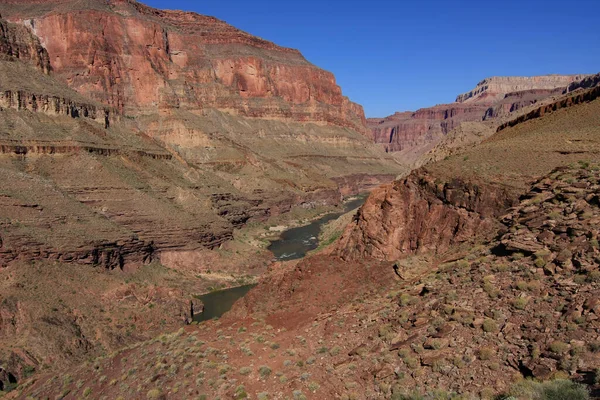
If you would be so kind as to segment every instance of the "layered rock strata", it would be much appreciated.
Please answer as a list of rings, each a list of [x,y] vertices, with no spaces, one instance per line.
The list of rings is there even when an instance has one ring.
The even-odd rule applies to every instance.
[[[414,112],[400,112],[383,119],[369,119],[368,124],[374,141],[382,145],[386,151],[395,152],[403,151],[421,147],[426,151],[454,130],[458,128],[465,122],[476,122],[493,121],[505,117],[545,99],[561,95],[568,85],[573,85],[586,78],[586,75],[572,75],[566,76],[550,75],[531,77],[494,77],[481,81],[474,90],[458,96],[455,102],[418,110]]]
[[[284,48],[241,31],[215,18],[186,12],[157,10],[133,1],[115,0],[108,1],[68,2],[55,0],[44,4],[35,1],[9,2],[1,9],[4,15],[31,28],[47,49],[54,73],[76,90],[126,113],[154,113],[158,110],[180,108],[198,111],[209,108],[215,108],[246,116],[320,122],[364,131],[364,114],[362,108],[344,97],[332,74],[309,64],[297,50]]]
[[[473,102],[487,102],[504,98],[507,93],[537,90],[552,90],[558,88],[563,88],[577,81],[584,79],[587,75],[543,75],[545,76],[522,77],[495,77],[487,78],[478,83],[475,89],[456,97],[456,103]]]

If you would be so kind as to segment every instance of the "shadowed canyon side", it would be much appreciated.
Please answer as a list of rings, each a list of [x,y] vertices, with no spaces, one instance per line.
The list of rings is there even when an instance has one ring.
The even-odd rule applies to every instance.
[[[473,142],[480,141],[494,132],[495,127],[507,119],[514,118],[533,107],[538,103],[552,100],[566,92],[569,85],[575,85],[585,79],[586,75],[550,75],[546,76],[522,77],[494,77],[483,80],[472,91],[459,95],[454,103],[438,105],[413,112],[400,112],[385,118],[372,118],[367,121],[374,141],[390,152],[399,152],[398,156],[417,166],[424,165],[430,158],[422,156],[435,149],[438,144],[443,143],[447,136],[463,135]]]

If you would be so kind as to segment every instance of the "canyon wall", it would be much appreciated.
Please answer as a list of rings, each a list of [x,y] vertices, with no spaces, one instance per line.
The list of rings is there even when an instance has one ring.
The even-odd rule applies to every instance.
[[[458,96],[454,103],[438,105],[413,112],[400,112],[388,117],[369,119],[368,124],[373,139],[389,152],[401,152],[412,151],[419,154],[406,156],[416,158],[430,150],[448,134],[466,122],[482,123],[503,118],[516,113],[543,100],[561,95],[567,86],[584,79],[586,75],[551,76],[519,77],[494,77],[483,80],[471,91]],[[485,124],[480,129],[483,133],[486,129]]]
[[[579,75],[550,75],[527,77],[495,77],[487,78],[478,83],[475,89],[457,96],[456,102],[460,103],[467,102],[487,102],[502,99],[507,93],[536,90],[550,90],[558,88],[563,88],[574,82],[584,79],[586,75],[581,74]]]
[[[363,110],[344,99],[332,75],[308,63],[296,50],[286,49],[243,32],[213,18],[190,13],[158,11],[131,1],[55,1],[0,1],[0,13],[15,22],[0,21],[0,175],[4,177],[0,186],[0,266],[35,260],[51,260],[120,269],[140,267],[165,251],[191,251],[218,247],[233,238],[233,230],[247,223],[290,211],[295,205],[307,208],[339,204],[343,197],[391,180],[404,168],[374,146],[363,134]]]
[[[0,19],[0,59],[18,59],[26,62],[30,62],[46,74],[50,72],[50,61],[48,53],[40,43],[37,37],[24,27],[7,23],[7,21]]]
[[[214,108],[245,116],[319,122],[365,131],[365,122],[363,108],[344,97],[332,74],[309,63],[297,50],[284,48],[241,31],[215,18],[186,12],[157,10],[132,1],[117,0],[77,2],[60,1],[40,2],[39,1],[8,2],[1,9],[3,15],[30,28],[38,37],[48,52],[54,73],[76,90],[127,114],[155,113],[159,110],[181,108],[197,111]]]

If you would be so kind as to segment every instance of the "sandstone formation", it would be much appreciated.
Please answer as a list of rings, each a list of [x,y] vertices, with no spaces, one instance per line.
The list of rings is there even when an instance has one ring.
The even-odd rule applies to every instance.
[[[41,3],[36,1],[3,2],[2,13],[11,20],[28,26],[38,36],[48,52],[54,73],[76,90],[128,114],[148,114],[167,109],[180,108],[197,112],[210,108],[216,108],[244,116],[277,118],[328,123],[364,131],[364,114],[362,108],[343,97],[333,75],[312,65],[296,50],[284,48],[250,35],[212,17],[176,11],[160,11],[129,0],[70,2],[55,0]]]
[[[452,246],[482,237],[494,227],[493,219],[511,205],[511,194],[504,188],[496,186],[477,184],[456,179],[449,182],[438,181],[424,171],[417,171],[405,179],[377,189],[358,212],[337,245],[339,249],[336,254],[347,260],[355,260],[365,258],[373,258],[385,260],[395,260],[412,253],[443,252]]]
[[[48,74],[51,68],[49,55],[45,48],[41,45],[39,39],[34,35],[25,27],[7,23],[7,21],[0,19],[0,59],[17,59],[22,61],[29,62],[43,72]]]

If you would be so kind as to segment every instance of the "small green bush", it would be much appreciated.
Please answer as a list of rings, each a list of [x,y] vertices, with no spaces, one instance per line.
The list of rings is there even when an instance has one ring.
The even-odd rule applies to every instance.
[[[513,385],[509,391],[508,395],[515,399],[532,400],[588,400],[590,397],[586,387],[584,385],[564,379],[544,382],[537,382],[529,380],[523,380]]]
[[[272,370],[267,366],[261,366],[258,371],[260,376],[264,379],[265,378],[266,378],[271,374]]]
[[[569,344],[559,341],[553,341],[549,346],[550,351],[557,354],[562,354],[566,352],[569,348]]]
[[[484,332],[489,332],[487,333],[495,332],[498,330],[498,326],[496,322],[494,320],[490,319],[485,319],[482,325]]]
[[[528,299],[523,297],[519,297],[519,298],[514,299],[512,303],[514,308],[518,309],[519,310],[524,310],[526,307],[528,303]]]
[[[151,400],[155,400],[161,398],[162,395],[160,390],[158,389],[151,389],[151,390],[147,392],[147,399]]]

